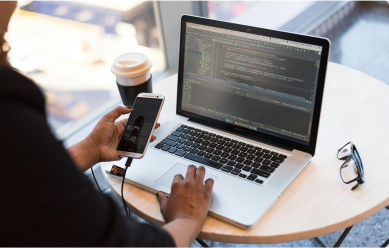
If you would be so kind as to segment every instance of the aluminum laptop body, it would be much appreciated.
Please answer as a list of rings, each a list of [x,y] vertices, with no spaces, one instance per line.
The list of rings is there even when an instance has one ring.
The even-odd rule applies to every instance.
[[[158,139],[150,144],[144,158],[139,160],[134,160],[126,175],[126,181],[152,192],[163,191],[169,194],[173,176],[179,174],[185,176],[188,165],[193,164],[197,166],[203,165],[206,169],[206,179],[211,177],[215,180],[209,214],[243,228],[248,228],[260,220],[311,161],[315,151],[330,43],[327,39],[253,27],[190,16],[183,16],[181,22],[180,60],[178,78],[177,113],[166,121],[153,133]],[[123,167],[127,158],[117,162],[102,163],[108,174],[113,164]],[[215,141],[215,147],[211,148],[211,140]],[[210,166],[200,161],[210,161]],[[221,153],[215,151],[220,148]]]

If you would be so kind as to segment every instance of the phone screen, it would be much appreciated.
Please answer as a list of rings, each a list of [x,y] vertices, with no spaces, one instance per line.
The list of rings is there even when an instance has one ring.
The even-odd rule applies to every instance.
[[[162,99],[158,99],[138,97],[135,102],[134,109],[130,114],[129,118],[124,130],[120,141],[117,150],[122,151],[135,153],[139,153],[143,154],[145,150],[147,142],[153,129],[153,126],[156,119],[162,103]]]

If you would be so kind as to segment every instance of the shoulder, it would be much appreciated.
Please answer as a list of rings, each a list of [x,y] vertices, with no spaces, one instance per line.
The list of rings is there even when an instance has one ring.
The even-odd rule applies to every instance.
[[[9,67],[0,66],[0,104],[10,102],[22,102],[40,110],[44,112],[45,106],[45,102],[44,95],[35,83],[30,79],[20,73],[14,69]]]

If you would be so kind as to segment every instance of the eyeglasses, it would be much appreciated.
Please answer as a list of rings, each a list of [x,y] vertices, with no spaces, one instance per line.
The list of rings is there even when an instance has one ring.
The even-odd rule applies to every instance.
[[[355,145],[351,141],[342,147],[343,148],[338,149],[337,158],[340,160],[345,160],[345,161],[340,168],[340,174],[341,178],[345,184],[349,184],[353,182],[358,182],[351,190],[356,189],[359,185],[364,183],[364,171],[362,161]]]

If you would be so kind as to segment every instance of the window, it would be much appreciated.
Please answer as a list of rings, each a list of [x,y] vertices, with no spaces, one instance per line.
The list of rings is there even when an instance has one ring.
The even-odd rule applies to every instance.
[[[68,2],[46,1],[26,2],[19,6],[11,21],[8,32],[6,37],[12,48],[9,57],[11,64],[29,76],[41,87],[45,94],[47,102],[48,120],[54,131],[60,136],[70,130],[82,120],[96,112],[101,112],[105,105],[115,102],[121,103],[114,76],[110,71],[111,65],[115,57],[126,52],[136,51],[145,53],[153,63],[152,72],[163,71],[165,67],[164,55],[160,48],[153,3],[146,1],[86,1]]]

